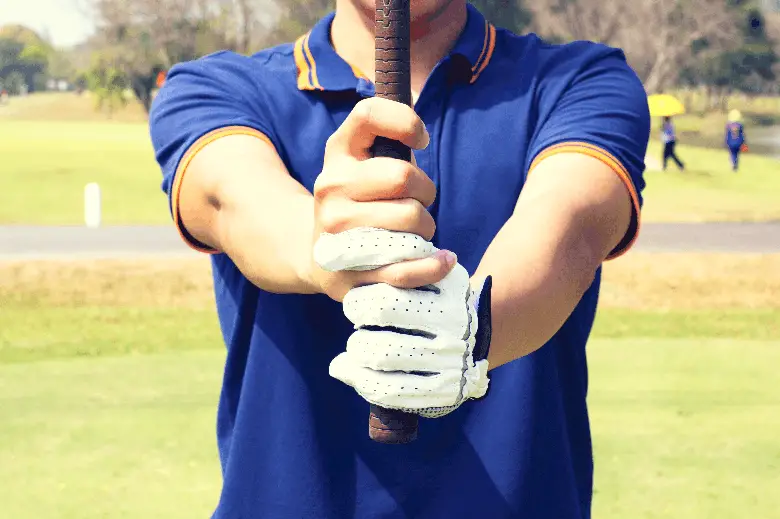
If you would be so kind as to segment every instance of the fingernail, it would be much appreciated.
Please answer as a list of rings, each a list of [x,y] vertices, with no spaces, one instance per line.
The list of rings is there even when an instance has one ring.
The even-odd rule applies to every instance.
[[[456,254],[450,251],[446,250],[441,250],[436,253],[438,257],[442,258],[448,266],[454,265],[457,260]]]

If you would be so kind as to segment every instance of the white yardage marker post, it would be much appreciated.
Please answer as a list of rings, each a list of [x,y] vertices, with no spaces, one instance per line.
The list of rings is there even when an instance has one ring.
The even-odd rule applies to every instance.
[[[101,224],[101,193],[99,185],[93,182],[86,185],[84,189],[84,211],[85,225],[90,228],[98,228]]]

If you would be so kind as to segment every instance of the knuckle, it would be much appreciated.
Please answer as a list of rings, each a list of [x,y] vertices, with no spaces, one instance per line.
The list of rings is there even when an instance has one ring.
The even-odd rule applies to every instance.
[[[328,137],[325,144],[325,156],[328,157],[332,154],[337,142],[339,138],[339,131],[338,129]]]
[[[402,121],[402,129],[405,133],[411,137],[416,135],[419,131],[422,123],[416,113],[415,114],[410,108],[406,113]]]
[[[357,103],[353,109],[351,114],[357,123],[362,126],[364,125],[369,126],[373,124],[375,115],[374,106],[376,102],[376,98],[368,98]]]
[[[391,188],[394,194],[398,195],[408,191],[414,177],[414,171],[411,164],[401,161],[394,161],[394,165],[391,172],[388,176]]]
[[[405,210],[404,223],[407,230],[428,240],[432,237],[436,227],[435,222],[432,216],[418,201],[409,199],[407,203],[407,209]]]
[[[430,240],[434,236],[436,229],[436,225],[435,221],[431,215],[426,210],[421,223],[419,231],[420,236],[421,236],[426,240]]]
[[[321,229],[325,232],[332,234],[336,234],[349,228],[350,219],[343,209],[337,207],[333,204],[324,203],[319,208],[318,215],[318,219]]]
[[[421,221],[424,216],[423,214],[425,211],[417,201],[412,199],[404,199],[401,206],[402,208],[399,218],[400,222],[404,229],[413,232],[418,228]]]
[[[321,202],[325,199],[337,189],[337,185],[331,175],[323,171],[316,179],[313,187],[312,194],[316,202]]]

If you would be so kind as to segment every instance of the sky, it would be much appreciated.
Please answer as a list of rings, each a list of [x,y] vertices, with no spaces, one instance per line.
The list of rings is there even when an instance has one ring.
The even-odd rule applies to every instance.
[[[92,24],[89,18],[77,7],[81,3],[77,0],[0,0],[0,26],[8,24],[21,24],[29,27],[50,39],[56,47],[70,46],[79,43],[86,39],[92,29]]]

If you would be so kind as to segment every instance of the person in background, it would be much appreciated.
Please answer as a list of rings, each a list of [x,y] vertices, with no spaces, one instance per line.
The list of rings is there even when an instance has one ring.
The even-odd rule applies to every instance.
[[[667,161],[671,158],[682,172],[685,168],[684,164],[675,153],[676,137],[674,127],[671,121],[671,117],[667,116],[663,118],[661,130],[662,130],[662,140],[664,144],[663,157],[663,170],[665,171],[667,167]]]
[[[725,138],[726,147],[729,149],[732,167],[733,171],[737,173],[739,161],[739,154],[746,146],[744,127],[741,121],[741,113],[737,110],[731,110],[728,117],[728,121],[726,125]]]

